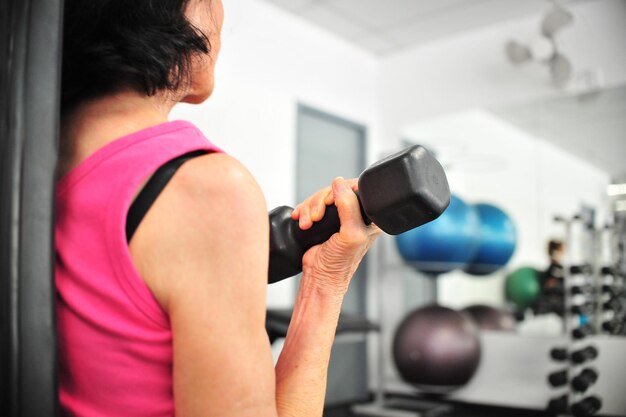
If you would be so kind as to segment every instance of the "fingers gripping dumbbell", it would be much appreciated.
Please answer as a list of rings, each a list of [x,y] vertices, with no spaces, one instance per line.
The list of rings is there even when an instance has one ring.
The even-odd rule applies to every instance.
[[[382,160],[366,169],[359,177],[359,190],[358,194],[362,217],[366,224],[374,223],[385,232],[394,235],[404,232],[436,219],[448,207],[450,200],[450,192],[444,170],[437,160],[423,147],[416,145]],[[285,206],[279,207],[270,212],[270,247],[269,282],[271,283],[290,277],[302,271],[302,256],[310,247],[325,242],[335,233],[339,231],[340,225],[337,208],[333,205],[327,207],[324,217],[307,230],[301,230],[297,222],[291,219],[292,208]]]

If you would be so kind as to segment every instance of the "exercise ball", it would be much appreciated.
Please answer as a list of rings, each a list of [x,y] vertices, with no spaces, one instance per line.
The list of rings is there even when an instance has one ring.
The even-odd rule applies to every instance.
[[[486,275],[492,273],[501,268],[510,260],[515,250],[517,237],[516,229],[512,220],[506,213],[497,207],[489,204],[475,204],[474,207],[478,215],[480,223],[478,236],[477,248],[473,256],[465,269],[466,272],[473,275]]]
[[[403,379],[423,390],[435,393],[446,393],[467,383],[474,374],[479,364],[481,351],[477,328],[468,316],[446,307],[432,305],[415,310],[407,315],[400,324],[395,334],[393,342],[393,358],[398,371]]]
[[[515,330],[516,324],[516,320],[512,314],[504,310],[485,305],[477,305],[468,306],[461,311],[468,314],[480,330],[492,330],[511,331]]]
[[[512,302],[522,308],[528,307],[534,303],[540,293],[539,273],[535,268],[529,267],[521,267],[512,272],[506,277],[505,286],[505,291],[506,299]]]
[[[422,272],[434,274],[443,273],[462,267],[472,258],[477,247],[477,235],[479,227],[479,218],[476,210],[461,199],[453,195],[449,206],[440,217],[429,223],[396,236],[395,240],[398,249],[403,258]]]

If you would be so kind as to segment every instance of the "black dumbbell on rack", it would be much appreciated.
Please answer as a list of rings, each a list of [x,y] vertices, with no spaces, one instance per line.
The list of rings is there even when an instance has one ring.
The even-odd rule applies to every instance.
[[[570,274],[573,275],[578,275],[582,274],[587,275],[591,274],[592,270],[591,265],[587,264],[583,264],[579,265],[572,265],[570,268]]]
[[[565,370],[556,371],[548,375],[548,381],[551,386],[556,388],[557,387],[565,386],[568,382],[569,380],[569,374],[567,369],[563,369]]]
[[[601,326],[603,330],[611,334],[619,334],[623,330],[624,322],[624,318],[622,317],[617,316],[612,319],[607,321],[604,321]]]
[[[584,392],[592,385],[597,381],[598,377],[598,373],[594,369],[588,368],[584,368],[576,377],[572,378],[571,385],[574,390],[578,392]]]
[[[623,294],[623,288],[615,285],[603,284],[601,288],[601,292],[604,294],[608,294],[611,297],[617,297]]]
[[[615,270],[613,267],[609,266],[606,266],[601,268],[600,273],[601,275],[605,276],[609,275],[610,276],[614,276],[615,274]]]
[[[617,297],[611,297],[610,299],[603,303],[602,307],[604,310],[608,310],[618,312],[622,311],[623,308],[621,300]]]
[[[585,303],[583,304],[577,304],[573,305],[570,307],[570,311],[574,314],[578,314],[579,315],[584,314],[586,315],[591,313],[594,307],[593,303]]]
[[[573,352],[570,357],[572,362],[575,364],[581,364],[594,359],[598,358],[598,349],[593,346],[589,346]]]
[[[571,412],[574,417],[590,417],[596,414],[600,410],[602,406],[602,402],[600,398],[596,396],[591,396],[573,404],[572,403]]]
[[[550,358],[558,362],[563,362],[567,360],[568,358],[568,352],[566,348],[553,348],[550,352]]]
[[[593,286],[589,285],[575,285],[570,288],[570,291],[571,295],[585,295],[587,296],[592,295],[595,293],[595,289]]]
[[[569,407],[568,395],[566,394],[557,397],[550,400],[547,407],[547,411],[552,414],[562,414],[566,413]]]
[[[572,331],[572,337],[575,339],[579,340],[584,338],[594,333],[593,327],[591,325],[587,324],[582,326],[581,326],[573,330]]]

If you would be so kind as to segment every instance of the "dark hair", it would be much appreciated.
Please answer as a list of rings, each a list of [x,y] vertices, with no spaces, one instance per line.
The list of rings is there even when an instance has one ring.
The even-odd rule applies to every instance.
[[[562,250],[564,246],[563,242],[559,240],[555,239],[553,239],[548,242],[547,252],[548,251],[548,256],[552,257],[555,251]]]
[[[125,89],[130,89],[150,96],[161,90],[175,90],[190,82],[190,63],[194,54],[208,53],[210,46],[207,36],[189,22],[184,13],[189,0],[65,0],[62,78],[62,111],[68,110],[81,102]]]

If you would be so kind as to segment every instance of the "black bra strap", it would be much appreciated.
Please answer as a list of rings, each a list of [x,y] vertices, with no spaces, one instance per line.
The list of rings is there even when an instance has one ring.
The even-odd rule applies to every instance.
[[[131,242],[130,241],[140,223],[156,199],[182,164],[192,158],[209,153],[203,149],[185,154],[167,162],[156,171],[146,184],[132,204],[127,214],[126,227],[126,234],[127,242]]]

